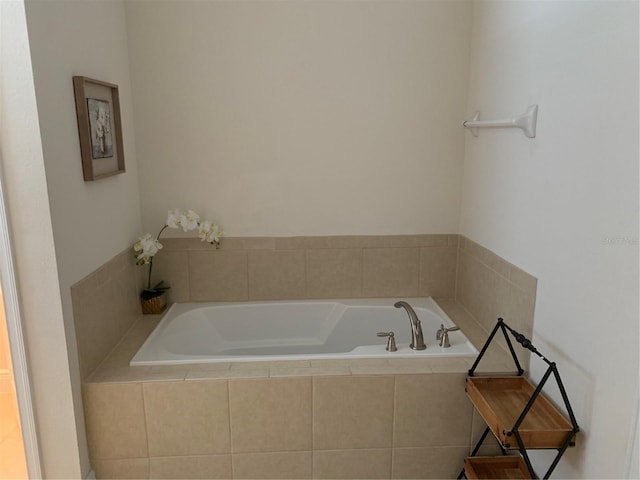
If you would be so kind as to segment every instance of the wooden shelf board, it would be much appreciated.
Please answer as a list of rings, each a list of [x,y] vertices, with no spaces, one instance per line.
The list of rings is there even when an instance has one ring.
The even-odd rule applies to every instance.
[[[518,448],[517,440],[510,432],[535,390],[534,386],[524,378],[518,377],[467,377],[466,391],[474,405],[498,440],[507,448]],[[543,395],[539,395],[518,430],[524,444],[526,448],[560,448],[573,430],[572,425]]]
[[[482,479],[530,479],[531,477],[523,460],[520,456],[500,456],[498,457],[469,457],[464,459],[464,467],[465,475],[469,480]]]

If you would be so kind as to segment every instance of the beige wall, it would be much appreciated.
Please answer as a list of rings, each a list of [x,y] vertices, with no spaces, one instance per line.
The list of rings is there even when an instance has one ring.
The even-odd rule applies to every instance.
[[[70,286],[131,245],[141,229],[138,186],[124,6],[122,1],[96,2],[82,2],[61,0],[49,1],[32,0],[26,3],[26,9],[31,55],[51,217],[55,242],[55,256],[51,255],[57,262],[66,338],[60,346],[67,346],[75,402],[82,472],[85,476],[89,470],[81,406],[80,383],[71,301]],[[72,78],[76,74],[107,81],[119,85],[126,166],[125,174],[89,183],[83,181]]]
[[[477,1],[474,10],[468,113],[479,110],[483,119],[520,113],[530,104],[539,104],[537,138],[532,140],[515,130],[481,130],[478,139],[467,133],[460,233],[538,277],[533,343],[558,365],[581,427],[577,448],[567,451],[553,476],[564,478],[636,478],[638,473],[627,472],[637,400],[638,359],[638,2],[608,1],[591,2]],[[533,375],[538,378],[544,365],[532,360]]]
[[[71,380],[73,374],[70,370],[59,284],[44,163],[30,58],[24,5],[20,2],[0,2],[0,103],[2,170],[7,199],[7,209],[11,227],[18,288],[20,292],[22,320],[29,357],[30,375],[43,473],[47,478],[77,478],[82,475],[78,442]]]
[[[144,229],[156,233],[170,208],[191,208],[208,218],[218,219],[230,236],[257,236],[447,233],[457,230],[464,131],[459,127],[464,114],[468,67],[471,2],[464,1],[386,2],[343,2],[251,1],[246,2],[144,1],[126,3],[136,127]]]

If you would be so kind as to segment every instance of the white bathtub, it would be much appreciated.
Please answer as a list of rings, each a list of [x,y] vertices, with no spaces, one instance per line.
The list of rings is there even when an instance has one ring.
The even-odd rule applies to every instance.
[[[411,337],[410,321],[406,311],[393,306],[398,299],[379,299],[285,301],[232,303],[177,303],[172,306],[130,362],[131,366],[225,362],[307,359],[398,358],[415,358],[453,356],[475,356],[478,352],[460,330],[449,333],[451,348],[438,347],[435,335],[441,324],[451,328],[454,324],[432,298],[418,298],[404,299],[413,307],[421,321],[426,350],[416,351],[409,348]],[[386,338],[377,338],[376,333],[381,331],[394,331],[398,350],[394,352],[386,352]]]

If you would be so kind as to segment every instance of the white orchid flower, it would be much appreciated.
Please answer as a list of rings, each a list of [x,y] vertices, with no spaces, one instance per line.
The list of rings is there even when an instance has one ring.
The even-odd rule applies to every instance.
[[[182,227],[184,232],[190,231],[198,228],[200,218],[199,215],[191,210],[188,210],[186,214],[183,213],[180,219],[180,223]]]
[[[166,225],[171,228],[176,229],[180,227],[180,219],[182,215],[182,213],[177,209],[172,210],[174,211],[169,210],[167,218]]]
[[[140,252],[136,257],[137,263],[141,265],[150,263],[152,257],[156,255],[158,251],[162,249],[162,244],[150,234],[147,233],[141,237],[140,236],[138,240],[134,245],[134,251]]]
[[[171,228],[175,229],[180,228],[185,232],[197,229],[201,240],[215,245],[219,249],[220,237],[225,233],[220,230],[218,225],[208,220],[200,222],[200,218],[198,214],[191,210],[185,212],[178,209],[168,210],[166,223],[161,229],[155,238],[150,234],[146,234],[139,238],[137,242],[133,245],[137,265],[148,265],[147,288],[144,292],[158,292],[167,288],[151,288],[151,276],[154,256],[164,247],[158,240],[166,228]]]
[[[221,233],[218,225],[212,222],[207,220],[200,223],[199,228],[199,234],[201,241],[205,241],[209,243],[219,243],[219,237]]]
[[[214,243],[219,244],[220,240],[219,237],[223,235],[224,232],[222,232],[217,224],[213,223],[212,228],[208,236],[207,237],[207,241],[210,243]]]
[[[202,222],[201,222],[198,227],[198,233],[201,240],[201,241],[205,241],[212,227],[212,223],[210,221],[206,220]]]

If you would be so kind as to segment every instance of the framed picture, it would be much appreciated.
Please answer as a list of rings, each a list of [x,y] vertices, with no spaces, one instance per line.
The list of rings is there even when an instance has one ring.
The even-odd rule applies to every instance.
[[[74,76],[73,80],[84,181],[91,181],[125,172],[125,164],[123,148],[121,119],[118,86],[113,84],[80,76]]]

